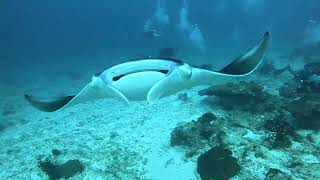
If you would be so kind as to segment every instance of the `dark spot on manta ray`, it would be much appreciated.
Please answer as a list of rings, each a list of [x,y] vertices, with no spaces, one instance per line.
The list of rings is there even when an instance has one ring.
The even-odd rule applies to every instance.
[[[119,76],[113,77],[113,81],[117,81],[126,75],[125,73],[125,75],[121,75]]]
[[[122,75],[121,75],[113,77],[113,81],[117,81],[123,77],[127,75],[130,75],[128,74],[124,74]],[[159,72],[163,74],[166,74],[170,71],[168,70],[154,70],[155,72]],[[138,72],[133,72],[135,73],[142,72],[144,71],[136,71]],[[134,73],[129,73],[132,74]]]
[[[159,70],[158,72],[165,74],[169,73],[168,72],[168,70]]]

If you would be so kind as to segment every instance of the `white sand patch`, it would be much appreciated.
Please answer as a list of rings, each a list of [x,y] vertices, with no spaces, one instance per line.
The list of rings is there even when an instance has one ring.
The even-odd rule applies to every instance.
[[[46,157],[50,155],[52,149],[57,148],[63,152],[61,156],[54,159],[59,163],[63,163],[70,159],[79,159],[86,167],[85,171],[79,178],[91,179],[93,175],[99,178],[112,178],[123,177],[120,171],[131,173],[126,177],[130,179],[139,176],[154,179],[165,179],[164,175],[173,179],[176,177],[194,178],[195,162],[183,161],[184,154],[180,154],[172,147],[170,147],[170,133],[178,123],[192,120],[198,118],[204,111],[202,108],[196,107],[196,103],[185,103],[181,101],[176,101],[177,96],[171,96],[160,100],[157,104],[149,105],[145,102],[133,102],[130,107],[113,100],[108,99],[77,105],[71,108],[51,113],[42,113],[27,105],[21,112],[28,123],[7,129],[0,137],[0,141],[3,148],[0,149],[1,177],[6,178],[10,178],[14,177],[22,179],[36,178],[37,177],[41,179],[44,175],[37,167],[37,159]],[[119,158],[121,155],[125,157],[126,153],[130,154],[131,165],[118,165],[110,164],[118,161],[112,160],[113,153],[118,153]],[[167,163],[173,158],[173,163]],[[135,170],[128,171],[131,167]],[[124,163],[128,160],[122,159]],[[113,165],[113,169],[109,168]],[[119,171],[116,173],[112,171]]]

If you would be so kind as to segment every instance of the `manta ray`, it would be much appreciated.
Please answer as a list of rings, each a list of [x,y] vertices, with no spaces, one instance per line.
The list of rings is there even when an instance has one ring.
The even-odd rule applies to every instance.
[[[219,71],[214,71],[193,67],[181,60],[173,59],[151,58],[134,60],[113,66],[100,73],[95,74],[92,78],[91,82],[86,85],[79,93],[75,95],[53,98],[41,98],[26,94],[24,97],[31,105],[39,110],[47,112],[53,112],[77,104],[104,98],[116,98],[128,104],[132,101],[137,101],[146,100],[150,103],[154,103],[161,98],[167,96],[172,95],[180,91],[201,85],[215,85],[222,84],[233,81],[240,77],[248,75],[254,71],[261,62],[268,47],[269,35],[267,31],[260,42],[250,49],[243,55],[233,61]]]

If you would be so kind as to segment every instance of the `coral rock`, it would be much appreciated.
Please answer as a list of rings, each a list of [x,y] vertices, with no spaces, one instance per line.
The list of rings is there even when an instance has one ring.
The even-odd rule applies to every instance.
[[[171,145],[174,146],[185,146],[190,149],[188,150],[191,151],[186,153],[188,154],[192,153],[192,155],[196,154],[196,150],[203,148],[203,147],[211,142],[211,138],[214,134],[217,131],[215,126],[211,125],[212,121],[216,120],[216,116],[211,113],[205,113],[196,121],[192,121],[180,126],[177,126],[171,133]]]
[[[257,112],[274,111],[280,103],[279,103],[275,97],[268,93],[263,90],[263,87],[253,82],[248,82],[242,81],[238,84],[232,83],[228,83],[224,85],[219,85],[210,87],[210,88],[199,91],[198,94],[202,96],[206,95],[209,96],[216,96],[220,98],[220,105],[225,109],[230,110],[237,109],[246,111]]]
[[[271,168],[270,168],[267,173],[265,179],[266,180],[289,180],[293,178],[289,177],[291,176],[277,169]]]
[[[283,114],[276,115],[273,119],[265,121],[263,126],[264,126],[265,129],[274,135],[273,137],[269,137],[270,142],[273,148],[286,148],[291,146],[291,142],[289,138],[290,136],[294,136],[295,134],[295,132],[293,126],[285,119]]]
[[[240,165],[238,163],[236,158],[232,157],[232,153],[231,151],[220,146],[216,146],[211,149],[203,154],[199,156],[197,164],[197,171],[199,174],[202,180],[209,180],[213,179],[218,180],[226,180],[234,176],[239,173],[240,169]]]
[[[48,159],[44,160],[46,161],[39,161],[38,163],[38,167],[44,172],[48,175],[50,180],[54,180],[62,178],[68,179],[74,176],[78,173],[82,173],[84,171],[84,167],[79,160],[70,160],[63,164],[59,165],[52,162]]]
[[[320,114],[320,95],[318,94],[310,94],[305,96],[304,96],[297,100],[294,100],[287,105],[287,109],[295,118],[295,122],[298,128],[307,129],[319,129],[320,127],[320,118],[319,120]]]

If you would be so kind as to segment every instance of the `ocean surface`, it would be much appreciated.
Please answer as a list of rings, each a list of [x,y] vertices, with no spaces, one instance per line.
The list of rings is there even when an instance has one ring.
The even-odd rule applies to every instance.
[[[320,0],[302,0],[216,0],[212,1],[206,0],[142,0],[138,1],[120,0],[99,0],[95,1],[81,0],[56,1],[36,0],[23,1],[1,0],[0,6],[0,179],[144,179],[161,180],[258,179],[320,179]],[[29,101],[27,97],[42,97],[41,102],[57,104],[57,98],[75,95],[92,80],[93,76],[114,66],[134,60],[153,59],[181,61],[191,66],[216,72],[243,55],[260,41],[266,31],[270,33],[269,45],[261,63],[254,71],[231,82],[222,83],[228,76],[222,75],[210,84],[183,88],[176,84],[166,85],[171,89],[179,88],[183,90],[163,96],[151,104],[146,97],[137,101],[129,97],[129,105],[118,100],[119,92],[107,89],[108,98],[89,98],[83,103],[76,103],[52,112],[44,112]],[[130,66],[121,66],[119,73],[113,74],[120,83],[119,87],[133,89],[135,94],[142,92],[138,87],[144,88],[155,73],[145,74],[146,69],[128,73],[123,69]],[[163,75],[163,68],[156,75]],[[127,77],[138,77],[134,81]]]

